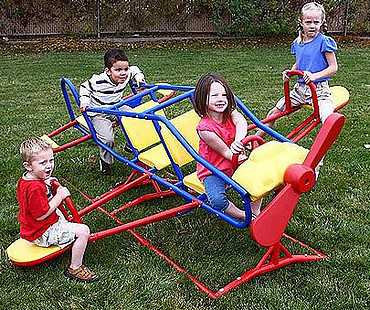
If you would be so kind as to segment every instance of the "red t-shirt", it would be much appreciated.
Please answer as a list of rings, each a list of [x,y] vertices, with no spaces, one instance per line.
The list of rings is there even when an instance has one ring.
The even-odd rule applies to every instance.
[[[27,240],[32,241],[40,237],[50,226],[58,221],[58,216],[55,211],[43,220],[38,220],[36,219],[46,214],[50,209],[47,196],[47,190],[45,182],[42,180],[26,180],[22,177],[18,180],[17,191],[17,196],[20,209],[18,215],[18,219],[20,223],[20,234],[22,238]]]
[[[229,148],[235,139],[236,131],[236,127],[232,121],[233,120],[229,117],[225,123],[219,123],[207,116],[201,117],[201,119],[197,127],[197,131],[206,131],[213,132],[219,136],[226,144]],[[214,166],[225,173],[227,175],[231,177],[233,172],[231,161],[225,158],[214,150],[206,143],[200,138],[199,145],[199,154],[203,157]],[[213,173],[198,162],[197,167],[197,174],[198,178],[202,181],[209,175]]]

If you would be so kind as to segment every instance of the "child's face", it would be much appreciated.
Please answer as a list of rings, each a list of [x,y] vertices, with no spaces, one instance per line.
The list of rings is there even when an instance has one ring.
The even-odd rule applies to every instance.
[[[222,114],[226,109],[228,105],[228,101],[226,91],[223,85],[218,82],[213,82],[210,87],[210,90],[208,104],[208,112],[211,116],[212,114],[213,113]]]
[[[322,20],[322,12],[318,10],[309,10],[305,11],[302,17],[301,22],[303,29],[304,34],[308,39],[312,39],[316,37],[320,30],[323,21]]]
[[[48,149],[41,151],[33,156],[32,161],[28,162],[24,162],[24,164],[23,164],[25,168],[28,172],[28,176],[33,179],[36,180],[43,180],[48,179],[51,175],[54,168],[54,161],[53,150],[51,149]]]
[[[106,68],[105,69],[106,73],[110,76],[111,81],[116,84],[120,84],[124,83],[128,76],[129,62],[125,61],[116,61],[110,69]]]

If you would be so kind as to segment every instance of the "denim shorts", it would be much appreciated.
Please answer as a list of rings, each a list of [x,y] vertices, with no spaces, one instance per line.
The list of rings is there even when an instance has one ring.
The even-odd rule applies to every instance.
[[[212,174],[211,174],[204,179],[205,191],[208,199],[212,207],[219,210],[223,211],[229,206],[229,202],[227,198],[226,191],[226,183],[220,178]]]

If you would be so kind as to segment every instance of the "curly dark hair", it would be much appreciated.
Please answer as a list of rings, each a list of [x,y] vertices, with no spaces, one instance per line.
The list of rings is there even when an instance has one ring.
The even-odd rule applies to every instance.
[[[104,56],[104,60],[105,68],[111,69],[114,63],[118,61],[125,61],[129,62],[129,60],[127,56],[122,49],[111,49],[106,52]]]

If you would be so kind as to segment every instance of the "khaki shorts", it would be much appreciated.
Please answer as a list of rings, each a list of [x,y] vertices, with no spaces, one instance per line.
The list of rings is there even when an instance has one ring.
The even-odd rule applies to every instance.
[[[323,123],[326,118],[334,112],[334,103],[332,99],[330,91],[328,81],[319,82],[315,85],[318,101],[320,118]],[[313,106],[312,94],[309,85],[302,83],[296,83],[290,93],[291,107],[298,107],[307,104]],[[275,107],[281,111],[285,111],[285,96],[279,99]]]
[[[58,245],[59,247],[64,248],[74,242],[75,239],[77,223],[67,221],[61,211],[58,208],[56,211],[59,217],[59,220],[48,228],[40,237],[32,241],[31,243],[35,244],[42,247],[47,247],[53,245]]]

